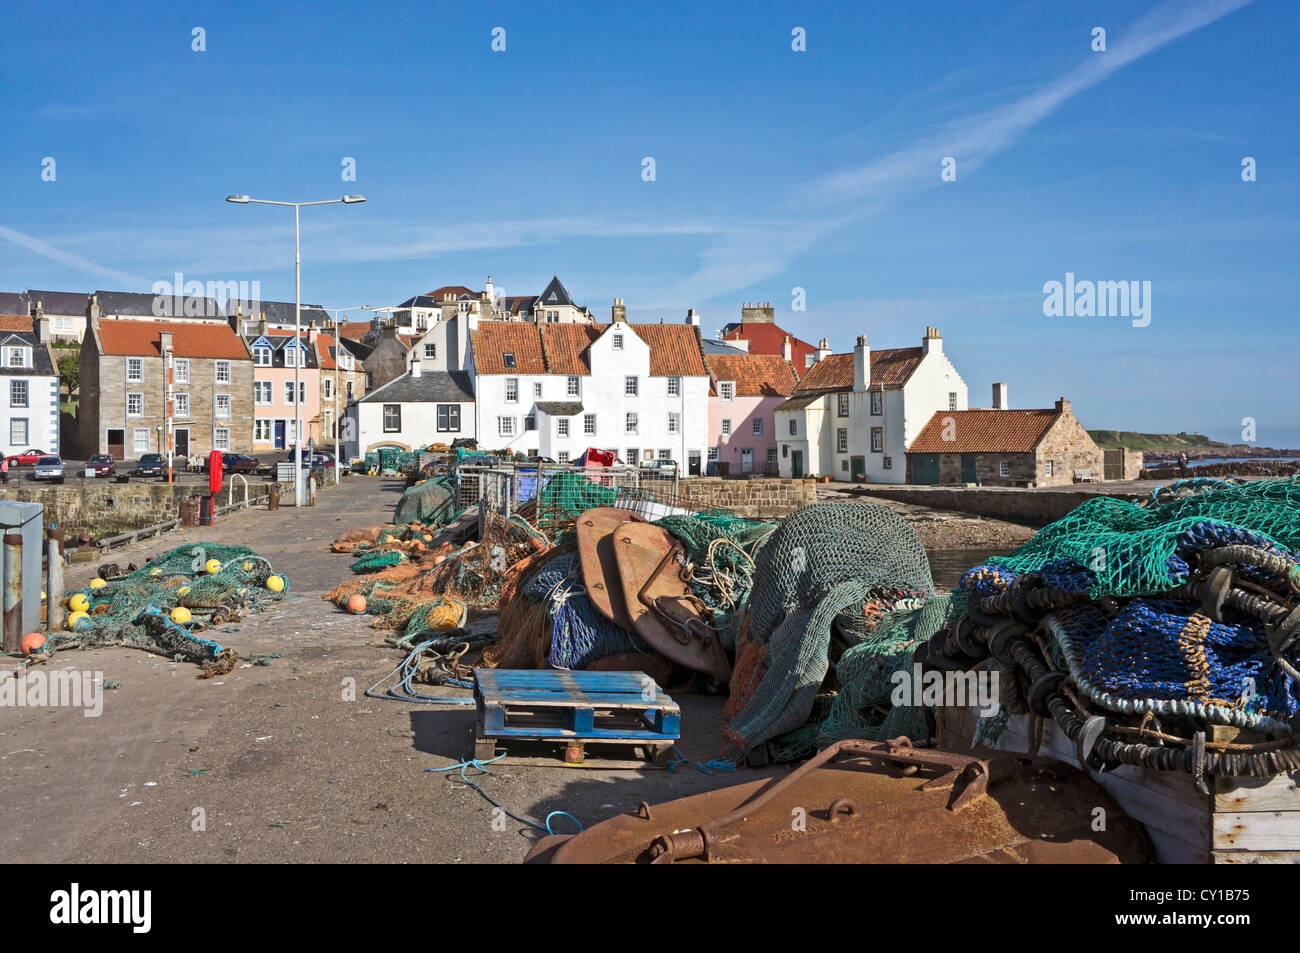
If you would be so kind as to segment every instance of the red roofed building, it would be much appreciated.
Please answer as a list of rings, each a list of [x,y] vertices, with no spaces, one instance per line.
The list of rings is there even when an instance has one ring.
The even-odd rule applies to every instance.
[[[118,459],[136,459],[143,453],[206,454],[212,450],[247,451],[253,446],[253,361],[247,346],[225,319],[151,320],[91,317],[80,348],[80,400],[77,426],[79,454],[107,453]],[[168,370],[164,354],[171,359],[171,383],[168,391]]]
[[[966,410],[968,388],[943,351],[942,340],[936,328],[927,328],[920,347],[872,350],[861,335],[852,353],[830,355],[824,348],[817,351],[819,358],[775,412],[781,476],[786,477],[828,476],[832,479],[887,483],[906,483],[906,450],[938,410]]]
[[[575,461],[589,447],[611,450],[624,462],[674,461],[684,475],[703,472],[707,444],[707,413],[709,378],[697,326],[690,324],[632,324],[619,319],[611,323],[485,321],[470,329],[468,368],[474,376],[478,438],[481,448],[544,456],[560,462]]]
[[[774,307],[768,303],[745,303],[742,307],[742,321],[728,324],[722,329],[721,340],[732,342],[745,342],[749,353],[777,356],[791,362],[797,376],[802,377],[816,363],[818,348],[781,329],[774,321]]]
[[[936,412],[907,449],[908,482],[922,484],[965,484],[1019,486],[1067,485],[1077,481],[1100,481],[1104,478],[1105,456],[1072,412],[1070,402],[1061,397],[1051,409],[973,409]],[[995,403],[1005,404],[1005,385],[995,385]]]

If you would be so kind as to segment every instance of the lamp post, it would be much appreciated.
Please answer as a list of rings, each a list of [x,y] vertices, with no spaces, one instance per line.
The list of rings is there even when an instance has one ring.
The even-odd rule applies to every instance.
[[[255,199],[246,195],[232,194],[225,201],[237,204],[264,204],[294,207],[295,213],[295,328],[294,339],[295,366],[294,389],[295,427],[294,439],[295,445],[294,462],[295,474],[294,483],[296,508],[304,505],[303,476],[301,464],[302,458],[302,439],[301,382],[302,353],[300,319],[301,304],[300,281],[300,207],[330,204],[357,204],[367,201],[362,195],[346,195],[341,198],[309,202],[289,202]]]

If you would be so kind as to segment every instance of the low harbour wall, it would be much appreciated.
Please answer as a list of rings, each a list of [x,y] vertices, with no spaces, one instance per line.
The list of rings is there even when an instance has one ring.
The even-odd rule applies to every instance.
[[[718,508],[730,510],[741,516],[749,518],[767,518],[783,516],[802,506],[817,502],[816,483],[809,479],[758,478],[754,479],[726,479],[718,477],[691,477],[681,479],[678,484],[678,505],[695,511]]]
[[[83,533],[95,538],[125,532],[176,518],[182,500],[207,494],[205,485],[193,483],[137,483],[121,484],[105,482],[82,485],[9,486],[0,489],[0,499],[41,503],[45,509],[45,524],[53,523],[66,531],[70,540]],[[270,483],[249,481],[247,490],[250,502],[264,500],[269,493]],[[244,485],[236,480],[234,487],[234,501],[239,504],[244,498]],[[228,483],[217,496],[217,505],[225,505],[230,496]]]

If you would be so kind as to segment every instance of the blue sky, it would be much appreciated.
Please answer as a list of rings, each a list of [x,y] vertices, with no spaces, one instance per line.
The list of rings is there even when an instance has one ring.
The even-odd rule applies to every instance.
[[[1064,394],[1088,427],[1199,432],[1238,441],[1243,417],[1255,418],[1258,444],[1300,447],[1295,285],[1299,215],[1296,45],[1300,11],[1290,0],[1194,0],[1166,3],[854,3],[256,4],[231,0],[218,4],[74,3],[10,6],[3,16],[10,54],[0,62],[0,110],[11,146],[0,153],[0,289],[141,290],[178,272],[201,281],[259,280],[265,299],[293,299],[291,211],[223,203],[229,192],[303,201],[361,192],[367,204],[303,210],[303,298],[330,307],[391,304],[446,283],[480,288],[488,273],[510,294],[536,294],[557,271],[575,298],[606,317],[613,296],[626,298],[632,320],[679,320],[695,306],[707,331],[737,317],[742,300],[772,300],[786,329],[845,351],[862,332],[875,348],[917,344],[926,325],[937,325],[976,405],[987,404],[991,381],[1008,380],[1013,407],[1044,406]],[[1151,321],[1043,316],[1044,282],[1078,279],[1151,281]],[[1257,182],[1241,181],[1244,156],[1257,160]],[[956,182],[940,181],[943,157],[956,159]],[[356,183],[340,179],[343,158],[356,159]],[[1094,27],[1106,28],[1107,51],[1092,51]],[[493,28],[505,28],[506,51],[491,50]],[[806,51],[791,50],[793,28],[806,30]],[[791,310],[793,288],[805,289],[807,310]],[[43,158],[55,159],[56,180],[41,181]],[[206,52],[191,50],[194,27],[205,30]],[[643,157],[655,158],[655,181],[642,181]]]

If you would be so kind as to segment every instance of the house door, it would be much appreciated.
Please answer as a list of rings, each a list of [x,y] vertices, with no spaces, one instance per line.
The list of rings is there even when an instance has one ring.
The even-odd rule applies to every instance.
[[[116,460],[120,460],[124,459],[124,429],[109,429],[107,432],[107,453]]]
[[[286,422],[283,420],[276,420],[274,423],[274,449],[285,449],[285,426]]]
[[[753,452],[752,448],[741,448],[741,473],[753,473]]]
[[[961,455],[961,478],[963,483],[977,483],[976,455],[971,453],[966,453]]]
[[[793,478],[799,479],[803,477],[803,451],[792,451],[791,457],[792,473]]]
[[[175,454],[181,456],[189,456],[190,452],[190,433],[188,428],[176,428],[174,438]]]
[[[701,468],[701,454],[697,451],[688,453],[688,475],[693,476],[699,476]]]
[[[909,454],[912,467],[912,483],[917,484],[939,484],[939,455],[932,453]]]
[[[853,456],[851,459],[851,473],[853,481],[865,481],[865,456]]]

